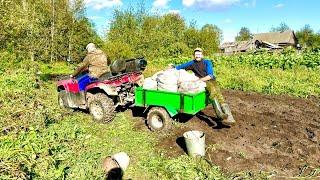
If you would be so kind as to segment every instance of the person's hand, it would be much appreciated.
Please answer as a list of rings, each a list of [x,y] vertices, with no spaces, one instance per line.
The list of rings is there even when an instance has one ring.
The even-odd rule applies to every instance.
[[[174,64],[170,63],[170,65],[169,63],[167,69],[171,69],[175,68]]]

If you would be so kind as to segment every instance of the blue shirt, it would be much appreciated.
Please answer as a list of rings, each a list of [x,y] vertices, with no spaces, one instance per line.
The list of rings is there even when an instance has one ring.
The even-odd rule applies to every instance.
[[[175,68],[178,70],[182,69],[189,70],[193,71],[197,77],[202,78],[208,75],[210,76],[212,80],[215,80],[216,78],[214,74],[214,70],[213,65],[211,61],[212,60],[204,59],[200,61],[194,60],[192,60],[186,63],[179,65],[178,64]]]

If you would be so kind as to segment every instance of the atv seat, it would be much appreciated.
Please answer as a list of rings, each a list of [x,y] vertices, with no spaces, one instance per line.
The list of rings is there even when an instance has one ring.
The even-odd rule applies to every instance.
[[[103,74],[98,78],[99,80],[100,81],[106,80],[112,77],[113,76],[111,72],[108,72]]]

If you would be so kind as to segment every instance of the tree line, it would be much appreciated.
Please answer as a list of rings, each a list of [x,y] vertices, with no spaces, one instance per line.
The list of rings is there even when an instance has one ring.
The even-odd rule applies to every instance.
[[[196,22],[192,22],[189,24],[178,14],[170,13],[161,15],[148,13],[144,7],[138,8],[130,8],[126,10],[115,10],[113,16],[113,20],[107,33],[106,36],[104,48],[110,58],[113,59],[126,58],[136,56],[143,56],[148,58],[151,60],[157,57],[174,57],[189,56],[192,54],[192,50],[197,47],[202,47],[208,55],[218,51],[220,42],[221,42],[222,32],[217,26],[211,24],[207,24],[201,27],[197,27]]]
[[[95,42],[101,44],[101,40],[93,29],[93,26],[85,15],[85,10],[83,0],[75,0],[71,1],[67,0],[44,0],[40,1],[36,0],[2,0],[0,4],[0,53],[3,52],[13,54],[17,60],[30,59],[34,61],[52,62],[60,60],[79,61],[85,54],[85,45],[89,42]]]
[[[30,59],[34,61],[41,61],[47,63],[57,61],[71,61],[78,62],[82,60],[86,53],[85,48],[89,42],[93,42],[103,49],[111,60],[143,56],[151,60],[156,58],[181,57],[191,56],[193,48],[200,47],[204,49],[206,55],[211,55],[219,50],[219,46],[222,39],[222,31],[216,25],[210,24],[206,24],[200,27],[194,21],[188,24],[184,18],[178,14],[172,13],[163,14],[151,13],[142,5],[136,8],[120,9],[114,10],[113,17],[108,30],[103,38],[97,35],[93,25],[86,16],[85,10],[84,0],[9,0],[0,0],[0,58],[3,59],[3,54],[8,54],[13,55],[16,60]],[[304,47],[320,47],[320,32],[316,33],[309,25],[307,25],[296,32],[299,43]],[[251,38],[252,34],[248,27],[242,27],[236,39],[238,41],[246,40]],[[269,31],[281,31],[290,29],[285,23],[281,23],[278,27],[274,27]]]
[[[30,59],[34,61],[50,62],[59,61],[71,61],[78,62],[82,60],[86,53],[85,48],[89,42],[94,42],[105,51],[111,60],[141,56],[151,59],[158,57],[178,57],[191,55],[193,49],[197,47],[202,47],[208,55],[217,51],[222,37],[222,32],[216,25],[208,24],[198,28],[195,21],[189,24],[179,15],[171,13],[167,14],[161,14],[149,13],[147,9],[142,6],[138,8],[129,8],[125,10],[116,9],[113,13],[113,19],[109,29],[105,35],[105,39],[98,36],[93,25],[86,16],[85,9],[84,0],[44,0],[40,1],[34,0],[2,0],[0,3],[0,59],[3,55],[3,52],[10,53],[16,60]]]

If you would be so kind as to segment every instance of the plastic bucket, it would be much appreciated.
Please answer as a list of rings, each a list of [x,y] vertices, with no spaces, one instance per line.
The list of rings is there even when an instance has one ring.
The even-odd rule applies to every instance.
[[[205,134],[201,131],[193,131],[195,130],[186,132],[183,134],[185,141],[188,154],[189,155],[194,157],[197,156],[204,156],[205,154]]]

